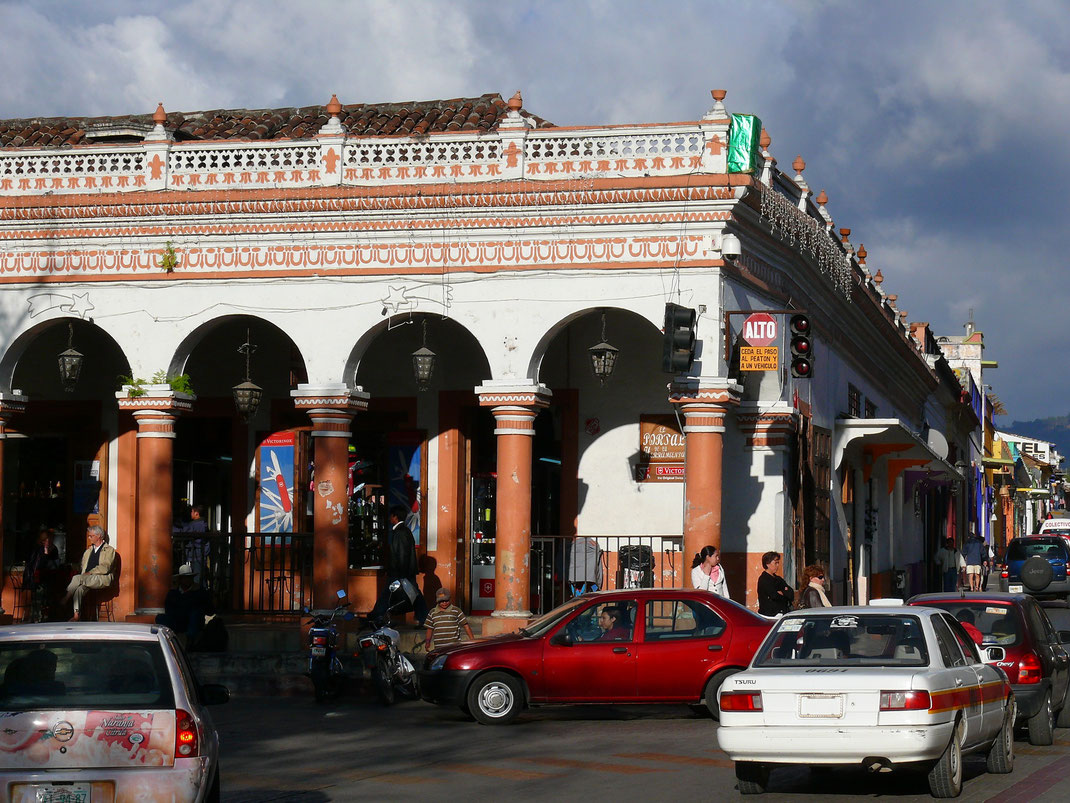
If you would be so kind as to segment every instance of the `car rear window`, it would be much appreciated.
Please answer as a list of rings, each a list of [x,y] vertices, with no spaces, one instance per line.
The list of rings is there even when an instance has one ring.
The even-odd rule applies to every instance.
[[[929,658],[920,621],[917,616],[875,614],[791,615],[784,617],[764,644],[754,662],[754,666],[928,666]]]
[[[0,644],[0,711],[14,711],[58,708],[67,709],[149,709],[174,707],[174,697],[169,674],[159,643],[154,641],[93,641],[80,640],[66,642],[52,641],[31,643],[19,641]]]
[[[961,623],[975,627],[982,635],[982,646],[1013,646],[1022,642],[1022,626],[1021,619],[1014,605],[955,600],[955,601],[924,602],[924,606],[943,609]]]
[[[1060,538],[1049,537],[1047,538],[1014,539],[1008,544],[1006,556],[1007,561],[1025,560],[1033,555],[1039,555],[1047,559],[1061,559],[1065,557],[1066,547]]]

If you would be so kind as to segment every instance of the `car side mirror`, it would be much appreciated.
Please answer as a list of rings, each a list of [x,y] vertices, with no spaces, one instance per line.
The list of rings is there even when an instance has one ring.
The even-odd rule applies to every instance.
[[[228,687],[220,684],[205,684],[200,687],[200,695],[205,705],[216,705],[226,703],[230,700],[230,695]]]
[[[573,646],[573,641],[571,636],[567,631],[563,630],[555,634],[550,640],[550,644],[554,646],[564,646],[569,647]]]
[[[1058,632],[1059,640],[1061,644],[1070,644],[1070,631],[1062,630]]]
[[[992,663],[1004,661],[1006,657],[1006,652],[1003,647],[995,646],[990,646],[981,650],[984,663]]]

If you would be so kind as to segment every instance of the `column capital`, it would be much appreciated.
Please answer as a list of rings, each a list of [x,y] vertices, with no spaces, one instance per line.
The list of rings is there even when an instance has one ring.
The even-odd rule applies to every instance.
[[[738,407],[735,417],[737,426],[744,435],[746,448],[776,448],[786,446],[791,436],[797,431],[799,420],[798,414],[786,407],[761,410],[754,403]]]
[[[473,388],[479,399],[479,405],[483,407],[518,407],[531,408],[537,410],[548,406],[552,396],[551,390],[546,386],[540,383],[506,380],[490,380]]]
[[[350,438],[352,434],[350,427],[353,417],[358,413],[367,409],[370,395],[360,387],[352,388],[343,383],[326,385],[300,385],[290,392],[296,408],[307,413],[313,422],[312,437]]]
[[[196,399],[195,395],[175,391],[167,384],[148,384],[140,386],[124,385],[115,394],[119,408],[127,411],[149,410],[166,411],[178,414],[192,409],[192,404]]]
[[[10,418],[25,411],[29,398],[18,391],[11,392],[0,392],[0,440],[4,440],[8,437],[7,430],[7,423]]]
[[[719,406],[726,409],[739,404],[743,389],[741,385],[727,378],[711,377],[701,377],[679,381],[675,381],[669,384],[669,401],[674,404],[689,405],[697,404]]]

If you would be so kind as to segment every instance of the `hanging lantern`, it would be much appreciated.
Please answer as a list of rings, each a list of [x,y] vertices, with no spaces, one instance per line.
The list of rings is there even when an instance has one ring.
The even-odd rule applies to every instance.
[[[620,350],[606,342],[606,316],[603,311],[601,320],[602,326],[601,342],[588,349],[594,375],[603,387],[613,372],[619,351]]]
[[[62,387],[65,392],[72,393],[79,379],[84,359],[83,355],[73,348],[73,323],[69,323],[68,338],[68,348],[58,355],[58,362]]]
[[[246,359],[245,372],[245,381],[233,387],[232,392],[237,412],[244,422],[248,422],[256,413],[262,396],[262,389],[251,381],[250,370],[251,354],[258,348],[251,343],[250,331],[247,329],[246,341],[238,348],[238,352],[244,354]]]
[[[425,391],[429,389],[436,362],[436,354],[426,347],[426,318],[422,320],[423,328],[423,338],[422,347],[412,354],[413,369],[418,391]]]

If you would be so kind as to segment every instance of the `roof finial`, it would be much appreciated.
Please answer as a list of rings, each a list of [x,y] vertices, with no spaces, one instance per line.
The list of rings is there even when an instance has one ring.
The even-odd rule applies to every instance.
[[[883,282],[884,278],[882,272],[879,267],[876,273],[873,278],[874,283],[879,286]]]
[[[722,120],[728,115],[723,105],[723,101],[727,93],[724,89],[715,89],[710,91],[714,101],[712,108],[703,116],[703,120]]]
[[[333,93],[326,107],[326,111],[333,117],[338,117],[342,110],[342,107],[338,99],[336,94]]]
[[[797,174],[801,174],[805,170],[806,164],[801,155],[798,155],[792,163],[792,167],[796,172]]]
[[[841,236],[841,242],[845,244],[849,242],[849,236],[851,232],[851,228],[840,228],[839,232]]]
[[[509,100],[507,105],[511,112],[519,112],[523,105],[523,101],[520,89],[518,89],[515,93]]]
[[[153,122],[157,125],[163,125],[166,121],[166,112],[162,103],[160,101],[157,108],[152,117]]]
[[[822,189],[819,193],[815,199],[816,203],[822,206],[827,205],[829,199],[824,189]]]
[[[866,261],[867,253],[864,244],[860,244],[860,246],[857,252],[857,256],[860,264],[864,266]]]
[[[759,144],[763,151],[768,151],[769,146],[771,143],[771,138],[766,129],[762,126],[760,137]]]

